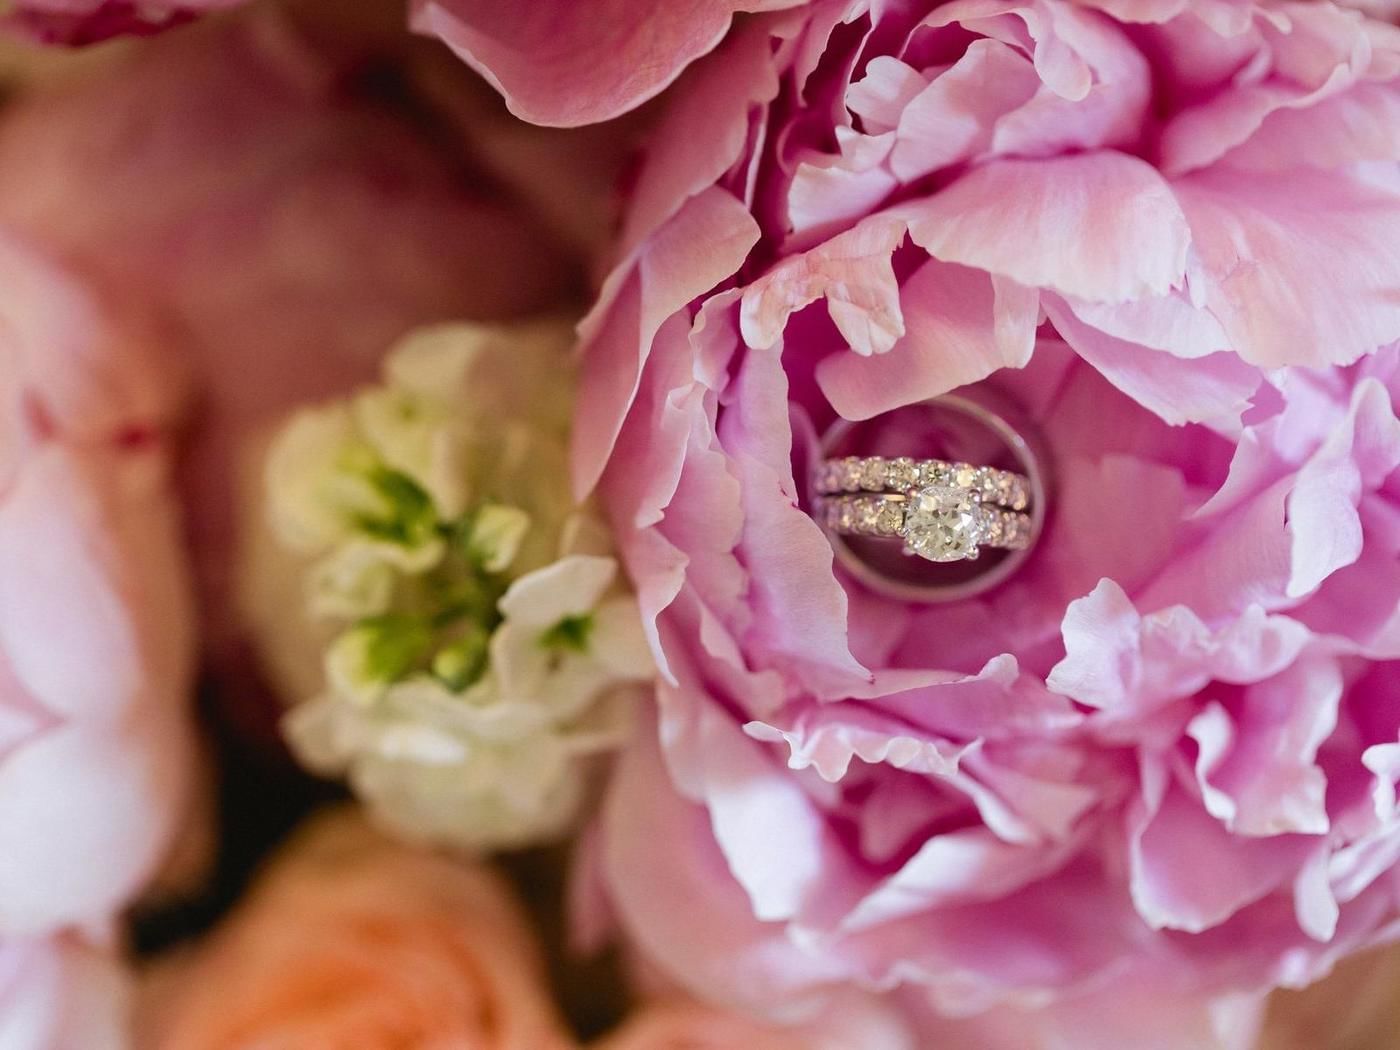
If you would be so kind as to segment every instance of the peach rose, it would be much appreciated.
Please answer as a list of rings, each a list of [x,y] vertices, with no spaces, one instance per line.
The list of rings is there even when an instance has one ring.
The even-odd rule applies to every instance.
[[[399,846],[373,832],[357,817],[341,814],[320,819],[283,851],[243,903],[209,941],[159,966],[149,981],[137,1027],[139,1044],[149,1050],[310,1050],[414,1048],[420,1050],[566,1050],[571,1044],[550,1002],[537,949],[523,917],[502,880],[488,869],[423,850]]]
[[[639,1008],[621,1028],[595,1046],[593,1050],[805,1050],[915,1050],[911,1033],[887,1005],[872,997],[853,993],[835,999],[819,1016],[793,1026],[767,1024],[736,1013],[723,1011],[680,997],[658,999]]]

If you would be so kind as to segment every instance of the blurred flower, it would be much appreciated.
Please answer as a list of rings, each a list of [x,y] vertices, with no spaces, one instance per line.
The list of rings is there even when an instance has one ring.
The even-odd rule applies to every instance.
[[[226,675],[248,668],[232,587],[248,524],[238,513],[255,487],[258,444],[291,407],[342,392],[373,377],[384,348],[415,325],[456,317],[507,317],[550,305],[574,289],[578,267],[551,232],[516,203],[512,189],[477,163],[471,128],[445,128],[411,90],[412,66],[379,35],[307,26],[275,9],[258,8],[187,28],[133,47],[92,54],[67,74],[24,84],[0,113],[0,217],[81,274],[94,276],[120,303],[139,303],[167,321],[159,335],[173,359],[186,364],[198,402],[180,471],[211,656]]]
[[[682,999],[652,1001],[639,1007],[618,1031],[594,1045],[597,1050],[804,1050],[915,1050],[915,1044],[896,1016],[881,1010],[869,1000],[857,999],[800,1026],[781,1027],[761,1024],[745,1016],[724,1012]]]
[[[324,1048],[450,1047],[465,1050],[547,1050],[571,1046],[543,983],[543,967],[524,918],[503,881],[490,870],[388,842],[347,813],[322,818],[303,832],[274,860],[248,896],[206,942],[157,965],[137,1019],[138,1045],[156,1050],[241,1050],[250,1046]]]
[[[160,0],[18,0],[3,18],[9,28],[42,43],[81,46],[125,34],[148,35],[183,23],[204,12],[235,6],[245,0],[193,0],[189,2],[165,3]]]
[[[155,878],[186,822],[194,819],[194,750],[189,716],[194,623],[171,475],[169,429],[180,404],[181,386],[150,349],[158,343],[142,313],[114,303],[11,234],[0,229],[0,569],[0,866],[0,1045],[9,1050],[116,1050],[123,1045],[125,979],[112,928],[117,917]]]
[[[40,939],[10,938],[0,941],[0,1047],[11,1050],[125,1050],[128,1046],[128,1011],[132,990],[129,976],[111,953],[66,935]]]
[[[1392,947],[1347,959],[1326,979],[1304,990],[1280,992],[1273,997],[1266,1026],[1258,1045],[1258,1050],[1378,1050],[1393,1043],[1400,1024],[1400,949]]]
[[[408,837],[468,846],[509,847],[556,837],[570,826],[584,798],[591,757],[618,746],[628,726],[628,683],[648,678],[652,667],[634,602],[621,591],[616,562],[593,550],[567,496],[564,468],[568,401],[567,354],[573,334],[565,322],[545,321],[508,327],[445,326],[413,334],[388,355],[383,385],[362,389],[351,400],[300,411],[279,435],[268,457],[267,498],[273,532],[285,548],[306,560],[307,610],[334,625],[324,644],[291,621],[282,593],[286,570],[279,556],[253,566],[247,590],[274,665],[287,665],[286,692],[297,699],[306,655],[325,650],[324,681],[286,720],[288,738],[303,761],[322,774],[347,776],[378,818]]]
[[[180,390],[148,350],[156,341],[132,311],[119,312],[49,260],[0,231],[0,375],[0,643],[0,857],[0,942],[74,925],[98,928],[129,903],[155,871],[190,803],[193,757],[188,707],[192,668],[193,620],[170,470],[169,432]]]

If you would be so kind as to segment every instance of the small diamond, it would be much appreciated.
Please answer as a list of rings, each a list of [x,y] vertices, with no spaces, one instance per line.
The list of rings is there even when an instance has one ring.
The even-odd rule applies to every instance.
[[[849,492],[854,492],[859,490],[861,482],[861,460],[857,457],[847,457],[839,463],[841,468],[840,479],[840,489]]]
[[[889,463],[887,474],[887,483],[890,488],[899,492],[907,492],[916,487],[918,483],[919,471],[917,463],[910,457],[901,457],[893,460]]]
[[[984,517],[980,524],[981,530],[981,540],[989,545],[998,546],[1005,541],[1005,519],[1001,513],[993,511]]]
[[[1014,475],[1006,471],[1002,471],[997,473],[995,501],[1006,506],[1011,505],[1015,497],[1016,480]]]
[[[863,462],[860,481],[861,487],[868,491],[877,492],[882,491],[886,484],[888,464],[882,457],[870,457]]]
[[[902,505],[886,499],[882,504],[877,514],[876,525],[877,531],[883,535],[901,535],[904,518]]]
[[[932,562],[948,562],[976,558],[981,537],[976,502],[971,492],[955,485],[933,484],[920,489],[911,497],[902,532],[908,549]]]
[[[879,506],[876,500],[860,500],[856,512],[856,526],[860,532],[872,534],[877,531],[879,516]]]
[[[1013,509],[1018,511],[1025,510],[1029,504],[1030,497],[1026,481],[1019,477],[1014,477],[1013,480],[1011,497],[1007,502]]]
[[[977,487],[979,479],[979,469],[967,463],[954,464],[953,471],[953,478],[955,483],[962,488],[971,489]]]
[[[941,460],[932,460],[921,463],[921,481],[923,485],[951,484],[952,480],[952,465]]]
[[[997,495],[997,476],[998,472],[989,468],[980,468],[975,487],[979,490],[983,499],[990,502],[995,500]]]
[[[841,500],[835,506],[834,519],[832,523],[834,528],[842,532],[850,531],[854,526],[855,517],[853,505],[847,500]]]

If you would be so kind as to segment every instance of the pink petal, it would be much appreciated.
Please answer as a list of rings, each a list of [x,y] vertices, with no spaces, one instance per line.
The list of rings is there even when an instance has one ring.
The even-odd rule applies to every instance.
[[[102,921],[125,906],[155,872],[182,818],[193,758],[188,730],[178,710],[66,725],[43,734],[0,762],[0,856],[8,859],[0,865],[0,934],[7,936]]]
[[[846,688],[845,682],[868,682],[871,674],[851,656],[847,631],[847,597],[832,571],[834,558],[829,541],[814,520],[799,505],[790,462],[791,433],[787,423],[787,380],[777,351],[750,352],[738,377],[731,407],[722,422],[721,437],[741,485],[744,514],[742,556],[751,576],[748,600],[754,616],[747,643],[813,688]]]
[[[50,1050],[54,1048],[81,1048],[85,1050],[125,1050],[129,1045],[130,1008],[133,991],[131,977],[112,949],[83,943],[74,936],[64,936],[32,940],[12,937],[0,949],[0,1045],[9,1050]]]
[[[1223,352],[1186,360],[1120,340],[1083,322],[1061,300],[1046,297],[1044,307],[1060,336],[1115,386],[1169,423],[1201,422],[1228,425],[1236,422],[1261,382],[1260,372],[1232,354]]]
[[[875,215],[808,252],[787,258],[745,290],[741,315],[741,328],[746,344],[759,350],[775,346],[791,314],[820,298],[825,298],[831,318],[851,348],[858,354],[884,354],[905,332],[900,306],[900,290],[892,265],[892,254],[903,241],[907,227],[901,219]]]
[[[975,40],[949,69],[941,73],[907,104],[898,121],[896,143],[890,161],[891,170],[904,183],[980,154],[990,146],[998,118],[1029,101],[1041,83],[1032,66],[1020,53],[996,40]]]
[[[1251,174],[1214,170],[1182,179],[1173,185],[1189,222],[1204,279],[1200,292],[1207,308],[1219,319],[1236,351],[1247,361],[1265,367],[1294,363],[1314,365],[1345,364],[1400,337],[1400,207],[1400,196],[1374,188],[1347,174],[1298,170],[1284,174]]]
[[[760,233],[748,210],[730,194],[714,188],[694,197],[635,253],[635,257],[610,275],[594,308],[580,325],[582,365],[577,402],[585,407],[576,418],[573,439],[573,481],[576,494],[590,491],[601,475],[638,388],[642,369],[655,336],[667,318],[738,270]]]
[[[0,574],[8,583],[0,592],[0,641],[15,672],[33,698],[54,713],[81,718],[118,716],[140,705],[176,705],[189,685],[193,620],[188,585],[163,455],[157,451],[69,453],[53,447],[31,457],[14,485],[0,501]]]
[[[1119,153],[1099,152],[1042,160],[1000,160],[974,170],[930,198],[907,206],[911,238],[937,258],[1001,274],[1029,287],[1043,287],[1088,300],[1121,302],[1148,294],[1163,295],[1183,280],[1190,233],[1181,210],[1166,183],[1145,162]]]
[[[604,861],[615,907],[625,928],[668,976],[697,994],[764,1012],[779,997],[799,995],[845,976],[849,968],[831,956],[805,951],[787,937],[783,926],[754,919],[748,897],[734,877],[718,847],[706,811],[678,796],[657,751],[654,730],[640,725],[636,742],[624,755],[614,773],[603,818]],[[655,848],[658,842],[669,843],[665,850]]]
[[[1278,889],[1290,887],[1294,873],[1314,844],[1307,837],[1293,836],[1250,840],[1233,835],[1178,787],[1168,784],[1157,791],[1146,789],[1147,800],[1130,816],[1131,883],[1134,900],[1142,917],[1152,928],[1199,932],[1218,926],[1237,912]]]
[[[984,272],[931,260],[901,284],[899,295],[906,332],[887,353],[872,357],[840,352],[821,361],[817,370],[818,383],[836,411],[847,419],[863,419],[932,397],[979,380],[1004,367],[1022,367],[1031,357],[1038,314],[1036,294],[1006,281],[1004,290]]]
[[[663,11],[647,0],[606,0],[584,4],[561,0],[542,0],[521,6],[484,0],[414,0],[411,24],[417,32],[439,37],[502,92],[512,112],[526,120],[545,125],[570,126],[598,122],[631,110],[664,89],[695,59],[712,50],[724,36],[735,12],[773,10],[794,5],[798,0],[706,0]]]

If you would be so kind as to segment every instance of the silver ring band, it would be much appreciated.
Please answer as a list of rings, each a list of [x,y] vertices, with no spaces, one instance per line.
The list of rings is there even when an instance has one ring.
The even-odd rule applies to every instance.
[[[816,509],[827,529],[837,534],[903,540],[905,553],[940,562],[977,559],[983,547],[1016,550],[1028,549],[1034,531],[1030,515],[978,501],[973,493],[935,486],[910,494],[846,495],[820,497]]]
[[[931,485],[955,486],[976,493],[983,503],[992,503],[1017,511],[1024,511],[1031,502],[1031,482],[1025,475],[1010,471],[936,459],[921,459],[847,456],[823,461],[815,472],[814,489],[820,496],[861,492],[891,492],[909,494]]]
[[[954,459],[853,455],[851,436],[863,423],[839,418],[820,436],[813,468],[808,471],[810,510],[830,539],[837,561],[849,575],[875,592],[901,601],[946,602],[969,598],[998,586],[1019,570],[1037,544],[1047,519],[1048,467],[1032,426],[1013,405],[987,389],[968,390],[895,409],[894,413],[932,412],[931,427],[943,427],[945,419],[968,421],[998,439],[1015,461],[1015,470],[999,470]],[[987,548],[1000,548],[985,569],[974,569],[976,555]],[[878,549],[896,538],[914,558],[903,558],[892,541],[884,554]],[[931,448],[921,455],[939,454]]]

